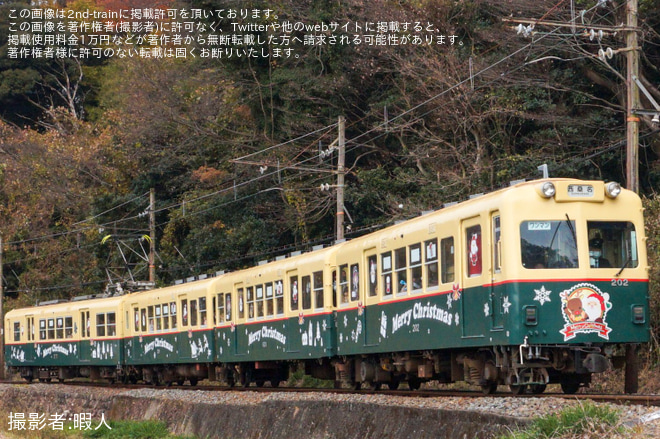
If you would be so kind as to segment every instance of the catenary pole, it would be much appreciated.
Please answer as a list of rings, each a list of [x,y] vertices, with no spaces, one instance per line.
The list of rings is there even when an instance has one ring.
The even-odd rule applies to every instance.
[[[0,335],[0,379],[4,380],[6,378],[5,371],[5,357],[4,353],[5,347],[5,341],[4,334],[5,336],[4,325],[4,312],[3,308],[4,304],[3,269],[3,247],[2,236],[0,236],[0,320],[1,324]]]
[[[155,189],[151,187],[150,192],[149,219],[150,240],[149,241],[149,282],[152,283],[152,288],[155,284],[155,280],[156,276],[155,271],[155,242],[156,238],[155,229]]]
[[[638,116],[634,114],[634,110],[640,108],[639,99],[639,90],[635,83],[634,78],[639,76],[639,51],[637,31],[638,19],[638,0],[628,0],[626,6],[626,50],[627,70],[626,81],[627,91],[626,120],[626,137],[627,141],[626,158],[626,180],[628,189],[635,192],[639,192],[638,158],[639,140],[639,124],[640,120]]]
[[[344,189],[345,145],[345,120],[344,116],[339,116],[338,125],[338,154],[337,177],[337,185],[336,230],[336,240],[340,241],[344,239]]]

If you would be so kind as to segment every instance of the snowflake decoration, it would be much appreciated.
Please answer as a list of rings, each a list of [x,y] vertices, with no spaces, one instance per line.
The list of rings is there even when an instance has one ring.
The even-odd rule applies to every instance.
[[[458,326],[459,324],[459,315],[457,312],[455,315],[455,325]]]
[[[551,301],[549,296],[552,291],[548,290],[547,291],[543,285],[540,289],[536,289],[534,290],[536,294],[534,300],[539,302],[541,306],[546,302],[550,302]]]
[[[453,300],[452,294],[448,294],[447,297],[447,308],[450,309],[452,308],[452,304]]]
[[[487,318],[489,315],[489,307],[488,303],[485,303],[484,306],[484,313]]]
[[[502,306],[504,315],[509,313],[509,308],[511,305],[510,301],[508,296],[504,296]]]

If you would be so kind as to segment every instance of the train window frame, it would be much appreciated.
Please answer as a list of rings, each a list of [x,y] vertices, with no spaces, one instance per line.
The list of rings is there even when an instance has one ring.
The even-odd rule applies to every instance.
[[[575,235],[576,227],[576,220],[562,219],[530,219],[520,221],[519,231],[520,245],[519,260],[522,267],[527,270],[544,269],[580,269],[578,241]],[[532,238],[536,239],[532,243]],[[572,242],[572,248],[569,247]]]
[[[455,241],[454,236],[448,236],[440,240],[441,262],[441,280],[442,284],[445,284],[454,282],[456,278],[456,263],[455,259],[456,255],[455,248]]]
[[[264,319],[264,299],[265,297],[264,292],[264,288],[262,284],[254,286],[255,300],[255,317],[259,319]]]
[[[65,316],[64,321],[64,331],[65,339],[69,339],[73,338],[73,317],[71,316]]]
[[[409,246],[408,249],[410,276],[412,284],[412,288],[411,292],[417,293],[422,291],[423,265],[421,243],[416,243]]]
[[[324,309],[324,274],[322,270],[313,273],[313,303],[314,309]]]
[[[236,288],[238,299],[238,318],[240,319],[244,319],[245,317],[245,305],[244,288],[242,287],[238,287]]]
[[[254,293],[254,287],[250,286],[249,286],[245,288],[246,295],[246,299],[247,317],[248,320],[254,320],[255,316]]]
[[[160,304],[156,304],[154,308],[155,318],[155,328],[157,332],[163,331],[162,330],[162,311],[161,313],[162,308]]]
[[[188,302],[188,298],[184,298],[180,300],[181,308],[181,327],[183,328],[188,327],[189,319]]]
[[[231,322],[232,320],[232,294],[233,293],[229,292],[225,294],[225,322]]]
[[[378,256],[375,254],[367,256],[368,278],[368,284],[367,293],[369,297],[376,297],[378,294],[378,288],[379,284],[378,279],[379,279],[377,266],[379,265],[377,262]]]
[[[225,293],[218,293],[216,302],[217,306],[217,311],[218,317],[217,324],[220,325],[224,323],[225,321]]]
[[[394,285],[398,295],[406,295],[409,289],[408,286],[407,260],[407,256],[406,247],[402,247],[394,250]]]
[[[289,288],[290,292],[289,297],[289,307],[292,312],[299,310],[299,295],[298,274],[289,277]]]
[[[65,338],[64,337],[64,321],[63,317],[57,317],[56,320],[56,334],[55,338],[60,340]]]
[[[134,325],[134,332],[136,333],[140,332],[140,308],[136,306],[133,307]]]
[[[117,322],[116,317],[116,313],[114,312],[108,312],[106,315],[106,332],[107,336],[112,337],[116,336],[117,331],[116,330]]]
[[[154,333],[155,331],[155,327],[154,306],[150,304],[147,308],[148,326],[148,332],[150,333]]]
[[[438,251],[438,238],[434,238],[424,242],[424,263],[425,285],[428,292],[439,288],[440,279]]]
[[[276,315],[284,315],[285,311],[284,306],[284,289],[283,280],[279,279],[279,280],[275,281],[275,311]]]
[[[392,288],[392,272],[393,268],[392,253],[391,251],[387,251],[380,254],[381,260],[381,275],[383,287],[383,297],[392,297],[395,288]]]
[[[476,224],[466,228],[465,231],[466,245],[465,250],[467,259],[465,259],[467,265],[466,266],[465,274],[467,278],[475,278],[480,276],[484,273],[483,254],[483,236],[481,224]]]
[[[96,331],[96,336],[99,337],[105,337],[106,335],[106,317],[105,313],[97,313],[96,316],[96,323],[95,327]]]
[[[35,328],[34,323],[34,316],[31,316],[31,315],[26,317],[27,323],[27,340],[29,341],[33,341],[35,340],[35,336],[34,329]]]
[[[162,304],[162,320],[163,328],[164,332],[169,330],[170,318],[170,306],[168,302],[166,302]]]
[[[264,309],[264,313],[265,317],[273,317],[275,313],[274,302],[274,290],[272,281],[264,284],[265,295],[264,302],[265,300]]]
[[[350,303],[350,297],[348,281],[349,275],[349,271],[348,264],[342,264],[339,268],[339,287],[338,291],[339,299],[338,301],[340,306],[344,306]]]
[[[47,319],[47,340],[51,340],[55,339],[55,322],[53,318],[49,318],[51,319]]]
[[[20,323],[21,322],[17,321],[13,323],[14,342],[20,342],[21,340],[21,330]]]
[[[39,339],[42,340],[46,340],[47,338],[47,328],[46,319],[40,319],[39,322]]]
[[[141,331],[139,332],[146,333],[148,328],[147,323],[147,309],[143,307],[140,314],[141,318],[140,317]]]
[[[623,267],[633,269],[639,267],[639,252],[637,240],[637,232],[634,223],[629,221],[593,220],[587,220],[588,257],[590,269],[618,268],[617,270]]]
[[[498,274],[502,272],[501,261],[501,248],[502,242],[501,229],[501,214],[493,212],[492,217],[492,242],[493,240],[492,253],[493,269],[494,273]]]
[[[190,299],[189,304],[189,318],[190,326],[193,327],[197,327],[199,322],[198,309],[198,300],[196,299]]]
[[[209,326],[208,325],[207,304],[207,298],[205,297],[200,297],[198,300],[198,304],[199,320],[200,326],[205,327]]]
[[[351,278],[350,281],[350,294],[349,301],[352,302],[359,300],[360,296],[360,270],[359,263],[351,264],[349,273]]]
[[[171,325],[171,329],[176,331],[178,323],[177,316],[177,308],[176,303],[177,302],[174,301],[170,302],[170,309]]]
[[[312,309],[312,292],[311,275],[306,275],[301,278],[302,285],[301,302],[302,310],[307,311]]]

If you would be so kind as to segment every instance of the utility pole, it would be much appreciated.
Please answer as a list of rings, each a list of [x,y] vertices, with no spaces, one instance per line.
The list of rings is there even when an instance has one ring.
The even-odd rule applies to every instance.
[[[155,189],[151,187],[150,192],[149,219],[150,240],[149,241],[149,256],[148,260],[149,270],[149,282],[155,286],[156,275],[155,272],[155,242],[156,238],[155,229]]]
[[[640,108],[639,97],[639,90],[633,78],[639,77],[639,51],[637,29],[638,0],[628,0],[626,6],[626,50],[627,67],[626,84],[627,88],[626,123],[627,128],[626,131],[627,146],[626,153],[626,185],[628,189],[637,193],[639,189],[638,160],[639,136],[639,124],[640,120],[638,116],[634,114],[634,110]]]
[[[344,195],[345,151],[345,120],[344,116],[339,116],[338,123],[338,154],[337,177],[337,187],[336,226],[336,240],[340,241],[344,239]]]
[[[5,371],[5,354],[4,356],[5,345],[4,316],[4,312],[3,308],[4,304],[3,269],[3,246],[2,237],[0,234],[0,323],[1,327],[0,332],[0,379],[3,380],[6,378]]]

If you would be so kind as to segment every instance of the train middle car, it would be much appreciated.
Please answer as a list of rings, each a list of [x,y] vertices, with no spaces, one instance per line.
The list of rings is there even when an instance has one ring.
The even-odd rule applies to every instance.
[[[114,298],[75,302],[10,311],[5,320],[7,362],[26,378],[89,376],[167,383],[222,377],[230,383],[277,385],[288,378],[290,366],[303,364],[306,374],[358,387],[398,386],[404,380],[413,389],[430,380],[445,382],[466,381],[492,393],[498,385],[509,385],[514,392],[543,391],[548,383],[560,383],[569,394],[588,384],[592,375],[620,364],[625,346],[649,341],[648,279],[641,199],[615,184],[565,179],[550,179],[520,184],[457,204],[334,246],[284,258],[208,279]],[[43,339],[38,331],[43,323],[45,331]],[[67,357],[57,350],[70,351]]]

